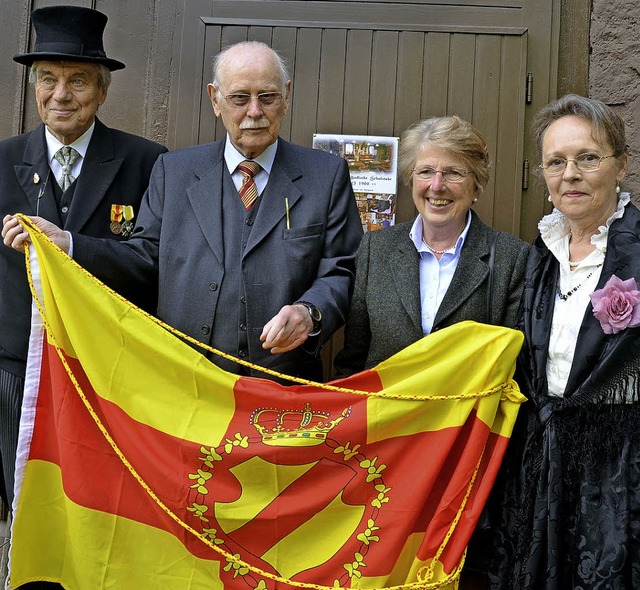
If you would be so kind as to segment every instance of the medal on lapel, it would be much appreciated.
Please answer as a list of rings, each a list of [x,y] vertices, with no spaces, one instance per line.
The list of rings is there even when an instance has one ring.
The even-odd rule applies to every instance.
[[[129,237],[133,231],[134,227],[133,219],[134,217],[134,210],[132,205],[126,205],[123,212],[124,220],[122,227],[121,235],[124,237]]]
[[[112,233],[116,235],[121,235],[122,231],[123,206],[121,205],[111,204],[111,218],[110,229]]]

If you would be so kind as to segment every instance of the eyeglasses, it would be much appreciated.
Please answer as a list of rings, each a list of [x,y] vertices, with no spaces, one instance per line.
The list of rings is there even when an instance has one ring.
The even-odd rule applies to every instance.
[[[568,159],[557,157],[550,158],[544,161],[540,166],[548,176],[554,176],[563,174],[569,162],[573,162],[578,169],[583,172],[592,172],[599,168],[602,161],[615,156],[615,155],[600,156],[593,153],[583,153],[572,159]]]
[[[441,173],[444,180],[448,182],[457,183],[464,181],[465,177],[472,172],[452,168],[448,169],[440,170],[430,167],[426,167],[420,170],[413,169],[413,171],[420,180],[426,181],[430,181],[434,179],[437,173]]]
[[[230,106],[237,108],[242,108],[248,106],[252,98],[257,98],[261,106],[267,108],[277,106],[281,103],[284,94],[277,92],[266,92],[253,95],[242,93],[237,93],[224,95],[225,99]]]

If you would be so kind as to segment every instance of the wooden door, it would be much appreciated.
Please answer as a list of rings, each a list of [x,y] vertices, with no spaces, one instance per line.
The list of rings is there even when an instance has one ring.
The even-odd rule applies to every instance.
[[[183,0],[180,41],[174,44],[175,71],[170,101],[168,139],[170,145],[181,146],[207,142],[224,136],[224,129],[215,119],[205,89],[211,78],[211,58],[222,48],[240,40],[260,40],[274,47],[289,61],[293,82],[292,104],[282,129],[282,137],[309,146],[315,133],[333,133],[399,136],[412,122],[432,115],[457,114],[476,124],[489,143],[493,168],[488,188],[475,207],[481,217],[496,228],[520,235],[523,195],[529,182],[525,161],[533,161],[527,141],[527,114],[548,102],[554,77],[554,0],[541,0],[528,8],[525,1],[467,0],[465,4],[441,1],[403,2],[232,0]],[[399,188],[397,221],[410,220],[415,214],[408,188]],[[536,49],[536,59],[530,59],[532,44]]]

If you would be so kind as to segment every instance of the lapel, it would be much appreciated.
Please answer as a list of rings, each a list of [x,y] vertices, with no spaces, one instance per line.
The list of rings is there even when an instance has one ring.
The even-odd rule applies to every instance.
[[[435,318],[434,327],[439,326],[448,318],[465,302],[469,299],[487,277],[489,271],[488,266],[488,261],[490,254],[490,241],[491,231],[480,221],[475,212],[471,211],[472,219],[462,250],[458,264],[450,285],[446,292]]]
[[[401,240],[396,248],[390,255],[390,264],[388,270],[391,274],[400,301],[410,318],[414,329],[422,336],[422,316],[421,311],[419,270],[420,260],[415,247],[408,236],[409,229],[401,235]]]
[[[123,158],[115,158],[113,142],[108,128],[96,118],[94,131],[89,144],[81,172],[77,179],[72,202],[67,220],[65,225],[65,229],[79,232],[92,216],[98,206],[103,200],[122,164]],[[110,221],[107,217],[104,221],[104,226],[108,227]],[[118,196],[114,195],[117,203]]]
[[[36,129],[30,133],[25,146],[22,164],[15,164],[14,169],[17,180],[23,190],[29,205],[25,211],[32,215],[36,214],[60,226],[61,222],[51,183],[56,181],[48,163],[48,157],[44,135],[44,125],[42,124]],[[36,174],[39,179],[37,183],[33,181]]]
[[[601,289],[613,274],[624,280],[631,278],[640,279],[640,245],[638,241],[639,237],[636,229],[640,224],[640,213],[633,204],[628,204],[623,218],[615,221],[610,227],[607,242],[607,252],[597,289]],[[578,337],[572,366],[565,392],[574,392],[593,371],[593,367],[599,364],[602,355],[606,353],[608,346],[613,346],[630,334],[631,330],[625,330],[614,336],[606,335],[594,315],[592,305],[590,302],[585,312]]]
[[[195,183],[187,188],[187,196],[195,215],[197,221],[206,240],[219,263],[222,267],[224,260],[224,254],[222,234],[222,195],[224,174],[228,174],[224,160],[224,140],[201,146],[197,153],[201,156],[193,165],[194,173],[197,179]],[[190,150],[188,158],[192,158],[194,153]],[[188,166],[189,162],[185,160],[184,165]]]
[[[285,197],[287,197],[290,215],[302,196],[301,192],[294,182],[303,176],[302,167],[296,154],[289,143],[279,138],[277,151],[267,185],[262,194],[261,201],[243,257],[248,255],[286,216],[286,206]]]
[[[523,375],[531,379],[529,386],[530,395],[534,398],[541,394],[546,396],[547,388],[546,370],[550,340],[550,335],[555,305],[555,294],[559,271],[558,262],[543,242],[542,238],[538,234],[531,247],[527,263],[522,298],[520,326],[525,335],[525,343],[519,360],[523,365]]]

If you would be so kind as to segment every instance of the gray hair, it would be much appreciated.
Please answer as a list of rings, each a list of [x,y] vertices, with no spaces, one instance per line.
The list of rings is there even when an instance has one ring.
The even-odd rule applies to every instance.
[[[98,75],[98,82],[102,89],[106,91],[109,87],[112,79],[110,70],[103,64],[87,62],[96,67]],[[37,72],[38,66],[42,61],[34,61],[29,70],[29,78],[28,80],[31,85],[35,84],[37,80]],[[77,62],[81,64],[86,62]]]
[[[538,155],[542,160],[542,146],[545,133],[551,124],[566,116],[575,116],[585,120],[591,124],[594,138],[601,142],[605,141],[611,146],[614,156],[619,157],[627,153],[625,124],[622,118],[610,107],[601,101],[572,94],[568,94],[550,103],[541,110],[536,117],[533,124],[533,129]]]
[[[221,84],[220,75],[228,57],[229,51],[239,48],[265,49],[272,53],[278,69],[281,83],[282,93],[285,94],[286,90],[286,84],[290,78],[289,71],[285,60],[281,55],[268,45],[264,43],[256,41],[245,41],[226,47],[213,58],[213,76],[212,83],[214,87],[218,88],[218,93],[220,93]]]
[[[457,116],[450,116],[434,117],[422,120],[409,127],[401,136],[398,160],[398,168],[405,184],[411,186],[413,173],[419,150],[426,145],[432,145],[438,148],[449,150],[462,160],[473,175],[477,191],[482,193],[489,180],[490,161],[487,145],[481,134],[467,121]]]

